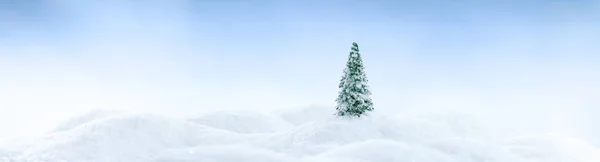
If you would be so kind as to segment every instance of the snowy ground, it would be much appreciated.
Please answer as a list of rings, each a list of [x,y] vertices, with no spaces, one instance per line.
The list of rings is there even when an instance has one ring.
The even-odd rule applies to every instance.
[[[0,161],[5,162],[35,161],[54,162],[68,161],[73,162],[190,162],[194,161],[211,162],[338,162],[342,161],[349,162],[596,162],[600,161],[600,150],[582,141],[568,137],[554,134],[495,140],[488,138],[485,134],[491,132],[476,125],[474,120],[458,114],[423,114],[383,115],[376,113],[369,117],[353,121],[332,117],[330,109],[309,108],[268,114],[241,111],[215,112],[188,119],[179,119],[150,114],[137,114],[102,111],[94,111],[63,123],[56,130],[38,138],[28,139],[13,139],[0,142]]]

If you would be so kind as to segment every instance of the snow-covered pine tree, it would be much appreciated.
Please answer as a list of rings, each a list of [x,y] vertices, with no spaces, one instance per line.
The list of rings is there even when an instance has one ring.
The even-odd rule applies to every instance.
[[[368,111],[373,111],[373,105],[372,101],[370,97],[371,93],[367,84],[368,80],[367,80],[361,56],[359,52],[358,44],[355,42],[353,42],[350,54],[341,80],[339,86],[340,89],[339,94],[336,100],[337,104],[336,108],[337,112],[336,115],[341,116],[349,116],[359,117]]]

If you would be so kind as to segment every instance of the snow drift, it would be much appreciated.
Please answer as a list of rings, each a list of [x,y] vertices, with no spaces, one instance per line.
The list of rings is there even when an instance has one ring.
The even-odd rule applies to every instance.
[[[205,114],[195,118],[189,119],[189,121],[199,124],[219,129],[222,129],[238,133],[273,133],[278,131],[292,128],[291,124],[280,118],[271,114],[260,113],[247,111],[218,111]]]
[[[69,119],[61,123],[55,129],[55,131],[61,131],[68,130],[83,124],[96,120],[111,116],[112,115],[119,114],[120,112],[112,110],[111,110],[94,109],[84,114]]]
[[[191,147],[191,146],[216,144],[237,143],[239,139],[237,135],[228,131],[220,130],[179,120],[166,118],[158,116],[145,114],[126,114],[108,117],[86,123],[69,130],[54,132],[32,142],[30,146],[23,150],[20,154],[9,158],[19,161],[148,161],[151,155],[157,154],[161,152],[166,148]]]
[[[190,162],[194,161],[215,162],[335,162],[339,161],[362,162],[466,162],[470,161],[477,162],[593,162],[600,161],[600,150],[574,138],[555,135],[547,135],[509,139],[503,142],[495,142],[482,137],[480,133],[485,131],[466,116],[448,113],[409,115],[382,115],[374,114],[368,117],[356,120],[338,119],[327,113],[328,109],[311,108],[268,114],[241,112],[217,112],[187,119],[167,118],[159,115],[94,112],[66,122],[52,132],[39,138],[27,141],[13,141],[0,143],[0,162],[39,161],[52,162],[57,161],[73,161],[106,162],[123,161]]]

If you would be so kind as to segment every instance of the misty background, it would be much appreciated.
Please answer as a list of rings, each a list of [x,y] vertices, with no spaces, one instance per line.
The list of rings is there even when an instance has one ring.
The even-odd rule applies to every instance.
[[[300,2],[266,0],[246,1],[150,1],[0,0],[0,138],[40,134],[71,116],[95,109],[109,109],[150,112],[178,116],[182,116],[216,110],[238,109],[264,111],[311,106],[320,106],[333,109],[338,84],[353,40],[359,44],[370,83],[376,113],[424,111],[431,112],[462,112],[477,118],[481,124],[504,135],[537,132],[551,132],[574,135],[600,147],[600,127],[594,125],[600,122],[600,73],[600,3],[589,1],[456,1],[425,0],[420,2],[375,0],[371,1],[312,0]]]

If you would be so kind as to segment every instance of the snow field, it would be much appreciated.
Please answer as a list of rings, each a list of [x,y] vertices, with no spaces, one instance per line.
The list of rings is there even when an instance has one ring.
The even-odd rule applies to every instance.
[[[600,162],[600,150],[580,140],[558,135],[545,135],[508,139],[502,142],[496,142],[479,135],[485,131],[471,119],[463,115],[447,113],[408,115],[381,115],[376,113],[366,118],[355,120],[340,119],[333,116],[331,109],[314,107],[304,109],[296,109],[268,114],[242,111],[214,112],[187,119],[170,118],[151,114],[135,114],[95,111],[68,121],[59,126],[56,130],[36,139],[0,142],[0,162],[32,162],[36,161],[53,162],[65,161],[108,162],[124,161],[133,162],[190,162],[194,161],[213,162],[334,162],[340,161],[355,162],[529,162]]]

